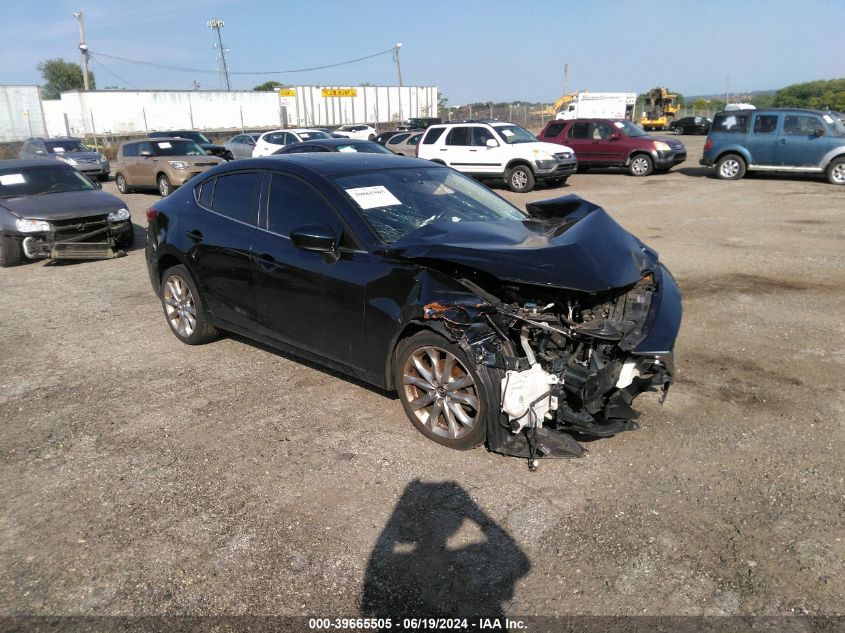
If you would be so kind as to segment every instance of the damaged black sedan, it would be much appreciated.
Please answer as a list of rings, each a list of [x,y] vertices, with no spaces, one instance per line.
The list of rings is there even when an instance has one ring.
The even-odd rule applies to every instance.
[[[451,169],[420,160],[378,155],[307,154],[242,161],[215,168],[150,208],[147,259],[152,285],[160,297],[168,324],[178,338],[189,345],[210,341],[221,329],[235,332],[335,368],[385,389],[395,389],[409,419],[423,435],[445,446],[463,450],[485,443],[493,451],[532,458],[582,454],[577,437],[604,437],[637,427],[633,399],[645,391],[667,391],[674,374],[673,347],[681,322],[681,298],[674,280],[653,251],[621,227],[601,208],[573,195],[528,205],[527,215],[485,187]]]
[[[73,167],[56,161],[30,160],[0,160],[0,266],[7,267],[29,260],[54,259],[106,259],[122,255],[132,246],[134,233],[129,211],[120,199],[101,190],[99,183],[92,181]]]

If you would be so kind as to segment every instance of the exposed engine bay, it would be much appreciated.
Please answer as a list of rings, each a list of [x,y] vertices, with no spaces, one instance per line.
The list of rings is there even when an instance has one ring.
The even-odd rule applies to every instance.
[[[647,323],[664,269],[658,269],[657,275],[650,271],[631,287],[595,294],[522,284],[501,284],[494,295],[465,277],[458,281],[484,302],[473,305],[425,305],[425,318],[441,320],[476,364],[505,370],[499,386],[501,407],[500,426],[507,431],[488,438],[491,450],[528,457],[536,467],[536,457],[579,456],[584,450],[574,437],[606,437],[637,428],[638,413],[631,406],[633,399],[642,392],[662,389],[662,403],[671,384],[674,367],[671,349],[639,354],[637,347],[647,337]]]

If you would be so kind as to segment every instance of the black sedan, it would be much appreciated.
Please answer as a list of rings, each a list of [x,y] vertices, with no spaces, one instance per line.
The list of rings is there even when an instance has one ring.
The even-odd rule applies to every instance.
[[[379,154],[392,154],[391,151],[372,141],[344,138],[320,139],[305,141],[285,146],[274,152],[273,155],[281,155],[320,152],[358,153]]]
[[[696,116],[684,117],[673,121],[669,124],[669,128],[675,135],[692,134],[701,134],[705,135],[709,133],[712,122],[709,118]]]
[[[27,259],[100,259],[122,255],[133,244],[133,230],[129,212],[122,200],[101,190],[99,183],[93,182],[73,167],[57,161],[29,160],[0,160],[0,266],[6,267],[18,264]]]
[[[402,132],[399,130],[393,130],[391,131],[383,132],[377,135],[373,140],[373,142],[377,143],[383,147],[391,137]]]
[[[528,205],[527,214],[477,182],[449,168],[418,159],[393,156],[323,153],[252,159],[211,169],[148,210],[149,228],[146,254],[151,283],[162,303],[166,321],[177,338],[188,345],[211,341],[220,330],[232,331],[323,364],[385,389],[396,389],[407,416],[423,435],[450,448],[469,449],[486,441],[490,450],[520,456],[580,455],[583,450],[573,436],[605,437],[637,427],[631,400],[644,391],[669,388],[674,370],[673,349],[681,318],[680,290],[655,253],[616,223],[603,209],[573,195]]]

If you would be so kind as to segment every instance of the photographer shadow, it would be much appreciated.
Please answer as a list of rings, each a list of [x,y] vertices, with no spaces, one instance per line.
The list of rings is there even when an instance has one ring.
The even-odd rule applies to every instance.
[[[530,568],[529,559],[507,532],[486,515],[461,486],[454,482],[424,483],[416,479],[407,486],[372,551],[365,574],[361,607],[362,617],[393,619],[393,628],[401,628],[401,619],[406,617],[483,618],[504,618],[503,603],[512,598],[517,580],[527,574]]]

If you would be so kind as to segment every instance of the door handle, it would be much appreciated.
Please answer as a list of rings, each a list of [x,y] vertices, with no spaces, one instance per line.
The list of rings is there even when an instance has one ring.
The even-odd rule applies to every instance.
[[[446,148],[441,148],[440,151],[442,152],[449,151]]]
[[[195,229],[190,231],[186,231],[186,236],[191,240],[195,242],[202,242],[204,238],[203,234],[198,230]]]
[[[468,151],[472,152],[476,152],[479,150],[475,149],[471,149]]]

